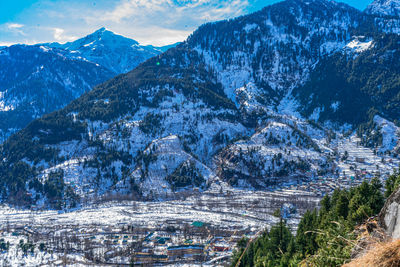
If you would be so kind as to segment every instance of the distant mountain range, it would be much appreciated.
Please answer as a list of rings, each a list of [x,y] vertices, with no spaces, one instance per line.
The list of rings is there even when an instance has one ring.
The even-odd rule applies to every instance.
[[[45,46],[64,49],[72,52],[71,53],[86,59],[91,62],[96,63],[112,71],[116,74],[125,73],[131,70],[146,60],[163,52],[169,48],[176,46],[178,44],[175,44],[163,47],[143,46],[136,41],[114,33],[105,28],[101,28],[93,33],[81,39],[71,42],[63,44],[55,43],[44,44]]]
[[[1,147],[0,180],[2,184],[2,199],[11,203],[45,203],[59,208],[76,204],[81,197],[115,194],[129,194],[142,199],[165,199],[173,193],[184,190],[201,190],[215,183],[226,182],[233,186],[255,189],[263,189],[296,179],[338,175],[343,172],[344,151],[338,151],[338,138],[357,132],[362,144],[375,149],[375,153],[390,153],[394,158],[400,153],[400,125],[395,119],[400,117],[400,87],[398,59],[400,55],[400,16],[378,10],[397,10],[398,1],[383,2],[376,0],[364,13],[345,4],[326,0],[287,0],[267,7],[255,13],[229,20],[205,24],[198,29],[183,43],[143,63],[132,71],[109,80],[73,101],[64,108],[33,121],[30,125],[7,140]],[[95,58],[95,52],[80,45],[66,44],[79,54]],[[89,37],[87,42],[97,48]]]
[[[163,52],[166,47],[141,46],[137,41],[113,33],[103,28],[92,34],[70,43],[62,44],[54,43],[29,46],[25,45],[16,45],[0,48],[0,142],[4,141],[9,135],[24,127],[34,119],[63,107],[96,85],[101,83],[116,75],[130,71],[144,61]]]

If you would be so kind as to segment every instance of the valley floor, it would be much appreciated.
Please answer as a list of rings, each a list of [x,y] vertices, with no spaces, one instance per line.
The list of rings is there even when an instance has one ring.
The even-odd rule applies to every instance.
[[[238,240],[244,236],[251,237],[256,235],[266,227],[277,222],[277,218],[273,217],[272,213],[283,206],[290,225],[295,228],[301,215],[308,209],[316,208],[319,197],[303,191],[283,190],[275,192],[258,192],[228,189],[223,185],[216,185],[208,191],[200,195],[191,196],[184,200],[161,202],[136,202],[126,201],[122,203],[111,202],[68,212],[16,210],[3,205],[0,209],[1,239],[11,244],[7,252],[0,253],[0,265],[23,265],[28,266],[60,264],[68,263],[74,265],[95,263],[99,265],[116,264],[129,264],[133,260],[138,263],[143,261],[170,265],[210,263],[213,267],[220,258],[225,264]],[[174,258],[170,249],[176,246],[183,250],[190,245],[198,246],[200,253],[193,252],[191,256],[187,254]],[[25,253],[20,245],[22,239],[25,244],[30,243],[36,245],[32,252]],[[44,248],[41,252],[39,247],[42,242]]]

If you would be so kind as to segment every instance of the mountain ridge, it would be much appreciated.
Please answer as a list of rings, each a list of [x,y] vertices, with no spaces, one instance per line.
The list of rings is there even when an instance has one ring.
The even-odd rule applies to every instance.
[[[63,107],[67,103],[78,97],[95,85],[113,77],[113,73],[105,68],[77,57],[71,57],[67,51],[57,49],[53,49],[42,46],[36,46],[14,45],[16,46],[7,47],[0,50],[0,64],[3,68],[0,72],[0,85],[2,90],[0,102],[2,107],[0,112],[1,122],[0,132],[2,136],[0,140],[4,140],[11,133],[26,126],[31,120],[39,117],[42,115]]]
[[[31,121],[45,114],[61,108],[85,92],[89,91],[94,86],[106,81],[114,76],[132,69],[142,62],[153,56],[160,54],[163,51],[151,46],[141,46],[136,41],[113,33],[103,28],[83,38],[62,45],[57,43],[30,45],[16,45],[0,48],[0,65],[2,69],[0,73],[0,142],[4,141],[9,136],[24,127]]]
[[[161,53],[163,51],[152,46],[142,46],[135,40],[114,33],[104,27],[103,27],[84,37],[74,41],[63,44],[55,43],[44,44],[48,46],[60,48],[71,51],[80,55],[88,60],[108,68],[116,74],[126,73],[136,67],[137,65],[151,57],[155,56]]]

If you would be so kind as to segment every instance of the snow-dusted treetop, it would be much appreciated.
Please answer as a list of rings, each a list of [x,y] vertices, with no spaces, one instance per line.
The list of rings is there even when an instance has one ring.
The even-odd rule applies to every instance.
[[[375,15],[394,16],[400,17],[400,0],[376,0],[368,6],[366,10],[367,13]]]

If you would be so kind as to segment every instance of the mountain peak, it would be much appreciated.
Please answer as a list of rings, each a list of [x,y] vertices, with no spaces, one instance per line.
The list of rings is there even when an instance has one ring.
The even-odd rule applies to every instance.
[[[391,16],[393,16],[400,17],[400,0],[376,0],[370,4],[366,9],[366,13],[374,15]]]
[[[101,27],[95,31],[77,40],[63,44],[54,43],[48,44],[42,44],[51,47],[64,49],[70,51],[74,56],[78,56],[104,67],[116,74],[124,73],[129,71],[144,61],[165,51],[168,47],[141,46],[137,41],[115,33],[105,27]]]
[[[104,27],[101,28],[86,36],[75,41],[60,45],[52,45],[52,47],[56,47],[72,51],[74,55],[78,55],[90,61],[98,64],[110,70],[116,74],[124,73],[129,71],[147,59],[162,53],[160,50],[152,47],[141,46],[138,42],[134,40],[115,33]]]
[[[89,38],[87,37],[96,38],[100,38],[106,36],[110,37],[108,38],[123,39],[128,39],[128,40],[136,42],[136,41],[129,38],[125,37],[121,35],[119,35],[108,29],[104,27],[103,27],[99,29],[90,34],[83,38]]]
[[[75,41],[64,44],[62,47],[63,48],[71,50],[79,50],[83,48],[90,49],[97,48],[101,46],[113,47],[118,46],[131,47],[129,46],[139,45],[138,41],[117,34],[111,31],[104,27],[102,27],[94,32],[82,38]]]
[[[139,43],[135,40],[119,35],[104,27],[103,27],[90,34],[83,38],[77,41],[83,40],[85,42],[91,41],[89,42],[98,41],[107,42],[111,41],[114,42],[116,41],[125,43],[128,45],[138,45]]]
[[[95,33],[102,33],[106,31],[110,31],[108,30],[104,27],[101,28],[94,32]]]

